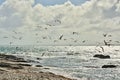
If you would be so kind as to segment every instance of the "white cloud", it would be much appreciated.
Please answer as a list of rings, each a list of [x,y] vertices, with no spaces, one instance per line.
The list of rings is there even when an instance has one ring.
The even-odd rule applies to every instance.
[[[9,37],[14,35],[15,36],[22,36],[23,38],[22,40],[14,39],[11,38],[7,41],[14,41],[14,44],[26,44],[55,45],[73,45],[88,44],[88,45],[92,44],[96,44],[96,42],[102,42],[103,40],[102,34],[105,33],[109,33],[113,35],[114,36],[113,40],[119,40],[118,36],[120,35],[119,31],[120,29],[120,3],[116,0],[94,0],[88,1],[80,6],[76,6],[71,3],[72,2],[67,2],[61,5],[47,6],[43,6],[42,4],[38,4],[34,5],[34,0],[7,0],[1,5],[0,6],[0,28],[5,31],[6,31],[12,35],[8,35]],[[23,33],[19,35],[11,31],[14,30],[19,33],[19,32]],[[62,34],[64,35],[62,40],[58,40],[59,38]],[[71,34],[74,32],[78,32],[79,34],[80,35],[75,35]],[[86,43],[82,43],[83,40],[86,40]],[[2,36],[1,35],[1,40],[4,40]],[[47,39],[43,39],[44,36]],[[6,43],[3,41],[2,41],[2,42]]]

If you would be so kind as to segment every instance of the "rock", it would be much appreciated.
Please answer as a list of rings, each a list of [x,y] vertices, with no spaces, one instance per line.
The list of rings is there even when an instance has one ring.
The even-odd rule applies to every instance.
[[[38,65],[35,66],[38,67],[42,67],[44,66]]]
[[[11,65],[10,69],[23,69],[23,67],[19,65]]]
[[[11,67],[9,63],[7,63],[1,62],[0,65],[0,67]]]
[[[15,56],[11,55],[0,54],[0,59],[9,60],[9,61],[18,62],[26,62],[23,58],[19,58]]]
[[[12,61],[17,62],[28,62],[26,61],[22,58],[16,58],[18,59]]]
[[[4,68],[15,69],[23,69],[23,67],[22,66],[13,64],[1,62],[0,65],[0,67]]]
[[[27,62],[30,63],[40,63],[37,61],[28,59]]]
[[[109,55],[97,54],[96,54],[92,57],[95,57],[103,59],[110,59],[110,56]]]
[[[85,66],[83,67],[90,68],[100,68],[97,66]]]
[[[0,74],[3,74],[4,72],[8,72],[7,71],[0,69]]]
[[[46,69],[51,69],[49,68],[43,68]]]
[[[114,65],[103,65],[102,68],[116,68],[118,66]]]
[[[25,66],[32,66],[29,64],[18,64],[16,65]]]

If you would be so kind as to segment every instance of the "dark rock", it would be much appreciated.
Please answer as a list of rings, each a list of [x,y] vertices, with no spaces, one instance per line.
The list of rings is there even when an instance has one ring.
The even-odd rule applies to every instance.
[[[9,63],[7,63],[1,62],[0,65],[0,67],[11,67]]]
[[[46,69],[51,69],[49,68],[43,68]]]
[[[3,74],[4,72],[8,72],[7,71],[0,69],[0,74]]]
[[[110,56],[109,55],[97,54],[96,54],[92,57],[95,57],[103,59],[110,59]]]
[[[32,66],[29,64],[18,64],[16,65],[25,66]]]
[[[22,58],[17,58],[18,59],[13,61],[15,62],[28,62]]]
[[[116,68],[118,66],[114,65],[103,65],[102,68]]]
[[[4,68],[15,69],[23,69],[23,67],[18,65],[7,63],[1,62],[0,65],[0,67]]]
[[[41,65],[36,65],[36,67],[44,67]]]
[[[37,61],[28,59],[27,62],[30,63],[40,63]]]
[[[15,56],[11,55],[0,54],[0,59],[3,59],[15,62],[27,62],[23,59],[25,58],[19,58]]]
[[[10,69],[23,69],[23,67],[18,65],[11,65]]]

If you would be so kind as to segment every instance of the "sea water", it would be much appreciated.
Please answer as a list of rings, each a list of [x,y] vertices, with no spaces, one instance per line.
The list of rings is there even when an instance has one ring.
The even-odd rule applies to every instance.
[[[109,46],[103,46],[104,50],[104,52],[99,46],[95,47],[97,46],[12,46],[8,45],[10,46],[0,46],[0,52],[4,54],[10,54],[15,55],[19,57],[22,57],[26,59],[30,59],[35,61],[39,61],[39,63],[30,62],[32,63],[30,64],[36,65],[38,64],[51,68],[47,71],[52,71],[57,73],[59,74],[63,74],[70,75],[70,76],[78,79],[93,80],[120,80],[120,46],[113,46],[107,47]],[[112,58],[109,59],[100,59],[92,57],[96,54],[99,54],[108,55]],[[107,65],[108,64],[117,65],[117,68],[102,68],[103,65]],[[37,58],[41,58],[41,60],[37,60]]]

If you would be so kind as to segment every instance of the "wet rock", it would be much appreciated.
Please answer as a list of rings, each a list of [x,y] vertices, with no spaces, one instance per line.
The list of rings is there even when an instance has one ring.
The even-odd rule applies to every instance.
[[[0,67],[4,68],[15,69],[23,69],[23,67],[18,65],[7,63],[1,62],[0,65]]]
[[[102,68],[116,68],[118,66],[114,65],[103,65]]]
[[[36,67],[44,67],[41,65],[36,65]]]
[[[1,62],[0,65],[0,67],[9,67],[7,68],[11,67],[9,63],[7,63]]]
[[[0,69],[0,74],[3,74],[4,72],[8,72],[7,71]]]
[[[16,62],[28,62],[22,58],[17,58],[18,59],[12,61]]]
[[[29,64],[18,64],[16,65],[25,66],[32,66]]]
[[[46,69],[51,69],[49,68],[43,68]]]
[[[10,69],[23,69],[23,67],[19,65],[11,65]]]
[[[99,54],[95,54],[93,57],[99,58],[102,59],[110,59],[110,56],[108,55]]]
[[[15,56],[11,55],[0,54],[0,59],[9,60],[9,61],[18,62],[27,62],[23,59],[25,58],[19,58]]]
[[[30,63],[40,63],[37,61],[28,59],[27,62]]]

